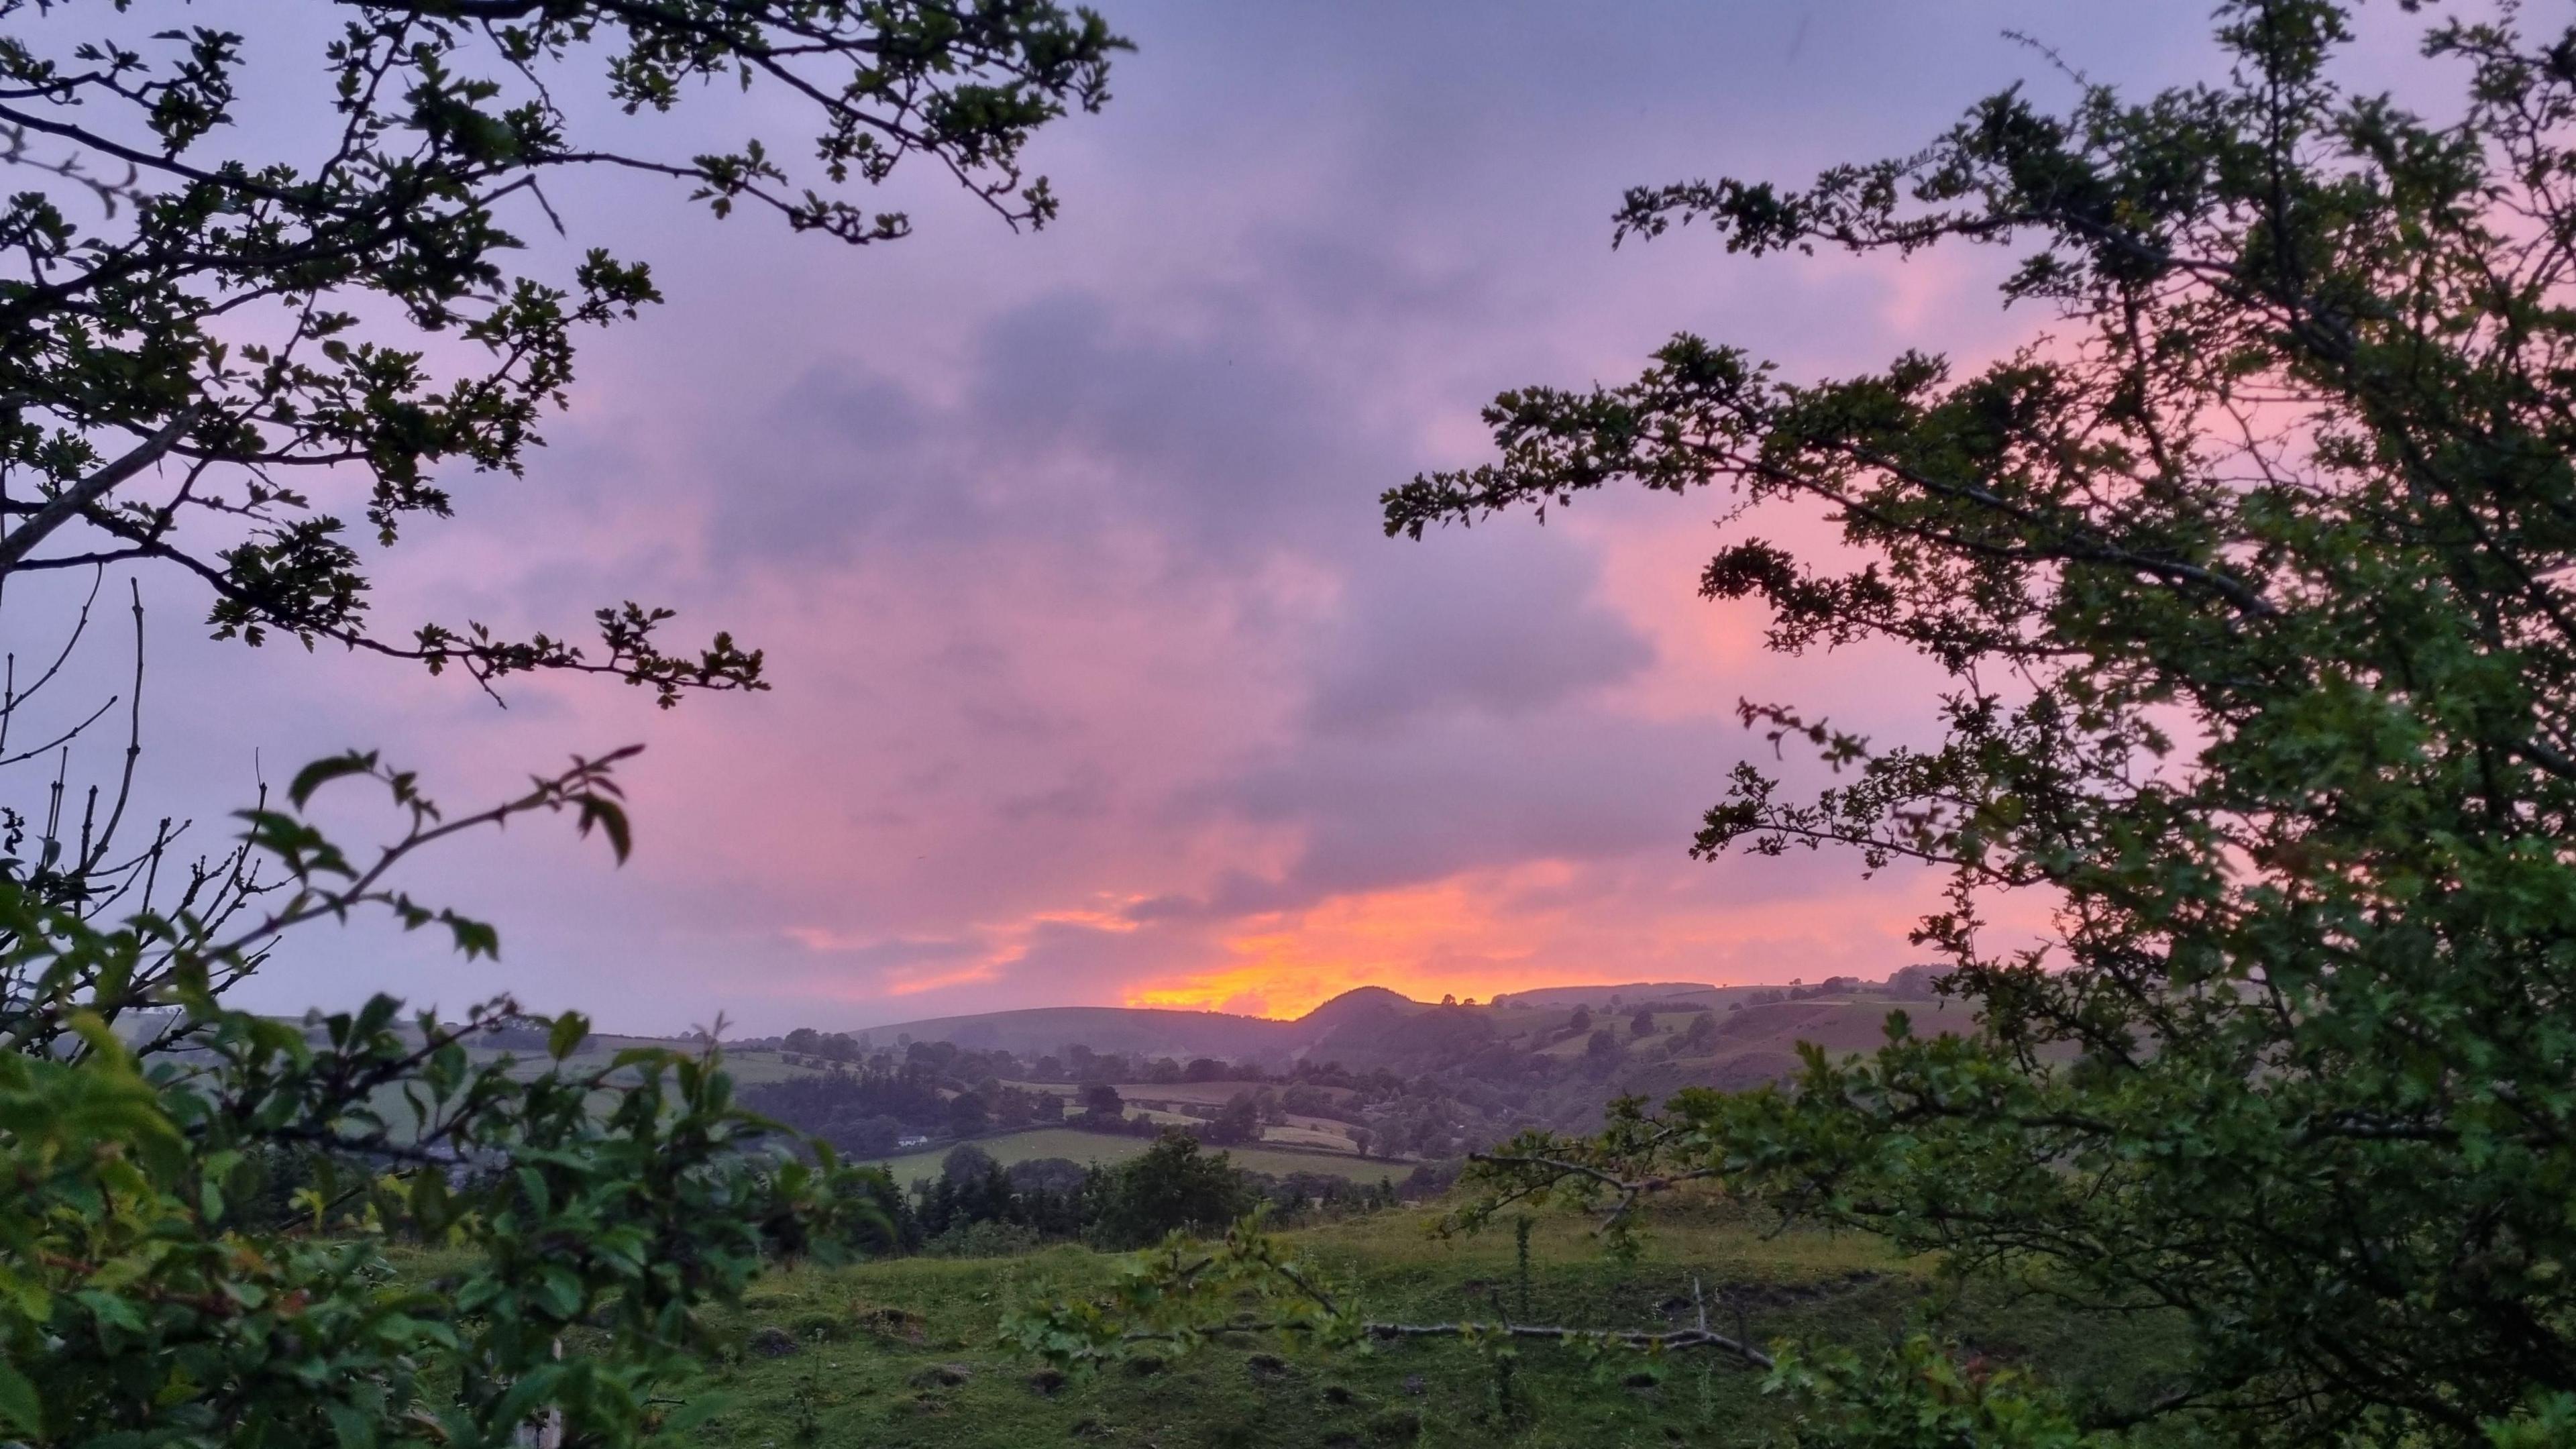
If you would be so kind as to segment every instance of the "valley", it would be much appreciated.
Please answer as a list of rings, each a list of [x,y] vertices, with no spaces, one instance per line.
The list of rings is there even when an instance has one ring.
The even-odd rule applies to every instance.
[[[903,1022],[848,1033],[811,1029],[726,1043],[726,1061],[745,1083],[745,1102],[862,1160],[886,1163],[901,1182],[931,1171],[947,1147],[971,1140],[1004,1163],[1047,1157],[1106,1164],[1128,1159],[1160,1131],[1183,1130],[1234,1153],[1239,1166],[1265,1173],[1321,1170],[1372,1182],[1384,1176],[1428,1192],[1444,1185],[1462,1156],[1527,1130],[1592,1131],[1609,1101],[1632,1095],[1659,1102],[1685,1086],[1742,1089],[1784,1080],[1798,1069],[1801,1041],[1838,1055],[1868,1051],[1883,1041],[1889,1012],[1906,1011],[1917,1034],[1965,1031],[1967,1013],[1932,990],[1930,971],[1914,967],[1880,982],[1843,978],[1777,987],[1719,987],[1688,983],[1537,989],[1486,1002],[1420,1002],[1378,987],[1351,991],[1292,1021],[1145,1008],[1045,1008]]]

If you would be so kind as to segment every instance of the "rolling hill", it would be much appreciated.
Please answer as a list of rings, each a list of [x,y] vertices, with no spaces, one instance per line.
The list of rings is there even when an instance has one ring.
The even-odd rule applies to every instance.
[[[1088,1007],[1039,1008],[904,1022],[869,1030],[880,1048],[899,1040],[951,1042],[962,1048],[1037,1057],[1077,1044],[1137,1060],[1213,1058],[1283,1070],[1296,1062],[1402,1077],[1467,1069],[1492,1077],[1517,1057],[1542,1057],[1560,1067],[1584,1065],[1586,1078],[1653,1095],[1686,1084],[1739,1088],[1782,1079],[1797,1069],[1797,1043],[1810,1040],[1836,1053],[1868,1051],[1881,1043],[1887,1011],[1903,1006],[1924,1032],[1968,1029],[1962,1009],[1928,995],[1926,968],[1913,967],[1884,982],[1839,981],[1820,987],[1790,988],[1659,982],[1543,988],[1505,994],[1484,1005],[1431,1005],[1376,986],[1339,995],[1293,1021],[1146,1008]],[[1690,1036],[1695,1016],[1712,1016],[1715,1030]],[[1654,1007],[1651,1029],[1637,1030],[1636,1012]],[[1607,1051],[1591,1039],[1607,1030]]]
[[[897,1040],[944,1041],[977,1051],[1005,1050],[1024,1057],[1058,1052],[1077,1042],[1096,1052],[1138,1057],[1215,1058],[1231,1061],[1290,1060],[1339,1035],[1352,1043],[1368,1041],[1391,1024],[1435,1008],[1374,985],[1342,993],[1291,1022],[1221,1013],[1150,1008],[1076,1007],[1034,1008],[902,1022],[868,1029],[867,1035],[880,1046]]]
[[[729,1044],[746,1066],[774,1062],[781,1079],[760,1109],[872,1157],[900,1145],[930,1149],[962,1138],[1047,1129],[1084,1110],[1078,1096],[1093,1085],[1116,1086],[1125,1105],[1107,1131],[1200,1130],[1232,1098],[1251,1097],[1270,1146],[1442,1164],[1529,1129],[1595,1131],[1605,1104],[1632,1095],[1659,1102],[1685,1086],[1740,1090],[1783,1081],[1799,1071],[1801,1042],[1841,1056],[1881,1045],[1889,1012],[1906,1009],[1920,1035],[1974,1030],[1968,1009],[1937,997],[1929,968],[1910,967],[1879,983],[1846,978],[1793,987],[1721,987],[1674,981],[1537,989],[1487,1004],[1428,1004],[1376,986],[1343,993],[1293,1021],[1163,1009],[1096,1007],[1037,1008],[880,1025],[858,1039],[807,1034],[799,1046],[778,1038]],[[830,1080],[809,1089],[793,1083],[816,1073]]]
[[[1709,999],[1731,993],[1747,993],[1760,989],[1753,987],[1720,987],[1704,983],[1666,982],[1548,987],[1498,994],[1492,998],[1492,1006],[1568,1009],[1581,1004],[1600,1009],[1614,999],[1628,1003],[1694,1000],[1704,1003]]]

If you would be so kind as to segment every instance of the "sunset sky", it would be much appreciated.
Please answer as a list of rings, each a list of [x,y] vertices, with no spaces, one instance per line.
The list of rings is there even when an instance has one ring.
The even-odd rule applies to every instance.
[[[1483,458],[1476,407],[1503,386],[1622,379],[1674,329],[1742,343],[1802,376],[1871,367],[1909,345],[1991,355],[2044,322],[1994,306],[1995,256],[1937,256],[1904,268],[1832,258],[1749,261],[1687,236],[1612,252],[1607,221],[1623,187],[1729,172],[1801,180],[1820,165],[1912,149],[1980,95],[2022,75],[2054,105],[2072,88],[2005,31],[2028,30],[2085,70],[2143,88],[2187,74],[2208,52],[2197,5],[1863,3],[1568,6],[1107,3],[1133,39],[1106,112],[1051,128],[1036,153],[1066,202],[1059,226],[1024,236],[919,178],[912,240],[863,252],[688,211],[676,195],[603,179],[568,195],[573,237],[653,260],[670,304],[589,344],[572,401],[524,481],[455,479],[461,514],[391,554],[379,614],[566,629],[622,597],[675,604],[683,638],[725,628],[769,652],[776,692],[654,711],[644,693],[591,681],[517,683],[502,712],[468,685],[375,660],[203,642],[200,599],[166,578],[154,608],[150,788],[208,823],[320,752],[378,745],[459,802],[481,799],[577,751],[646,743],[628,777],[639,830],[631,865],[542,821],[427,863],[415,887],[500,925],[502,960],[470,965],[370,926],[298,936],[245,998],[263,1009],[345,1004],[380,988],[454,1009],[501,989],[626,1030],[839,1028],[1007,1006],[1126,1002],[1289,1014],[1364,982],[1435,997],[1584,981],[1774,981],[1896,969],[1929,883],[1834,855],[1693,864],[1684,846],[1750,738],[1731,717],[1739,696],[1798,701],[1885,740],[1921,732],[1933,676],[1884,652],[1783,661],[1758,650],[1759,617],[1696,600],[1718,501],[1621,496],[1406,543],[1381,537],[1375,497],[1414,472]]]

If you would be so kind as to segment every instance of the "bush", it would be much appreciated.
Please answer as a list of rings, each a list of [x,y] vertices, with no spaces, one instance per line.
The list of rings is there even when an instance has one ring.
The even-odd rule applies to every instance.
[[[1068,1197],[1080,1195],[1093,1169],[1067,1158],[1036,1158],[1015,1163],[1006,1168],[1006,1177],[1014,1191],[1019,1193],[1046,1192]]]
[[[1110,1248],[1146,1246],[1173,1231],[1208,1231],[1224,1227],[1250,1208],[1253,1196],[1244,1175],[1233,1167],[1226,1153],[1206,1154],[1196,1140],[1181,1133],[1164,1134],[1146,1154],[1112,1170],[1091,1232],[1096,1241]]]

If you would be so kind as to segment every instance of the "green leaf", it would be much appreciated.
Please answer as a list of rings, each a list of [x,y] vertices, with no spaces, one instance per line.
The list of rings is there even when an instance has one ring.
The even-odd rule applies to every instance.
[[[288,798],[300,811],[320,787],[336,779],[370,773],[376,768],[378,757],[374,752],[353,751],[307,763],[295,776],[288,787]]]
[[[624,864],[631,852],[631,831],[628,819],[622,807],[617,802],[596,795],[581,798],[578,829],[585,837],[595,825],[607,839],[618,862]]]
[[[442,911],[438,918],[448,926],[456,949],[469,961],[479,957],[497,959],[499,944],[498,930],[488,923],[466,917],[451,911]]]
[[[44,1436],[40,1400],[34,1384],[6,1360],[0,1360],[0,1422],[21,1431],[31,1440],[42,1440]]]
[[[588,1019],[579,1012],[566,1012],[556,1019],[549,1033],[548,1045],[550,1056],[557,1061],[565,1059],[577,1049],[590,1032]]]

